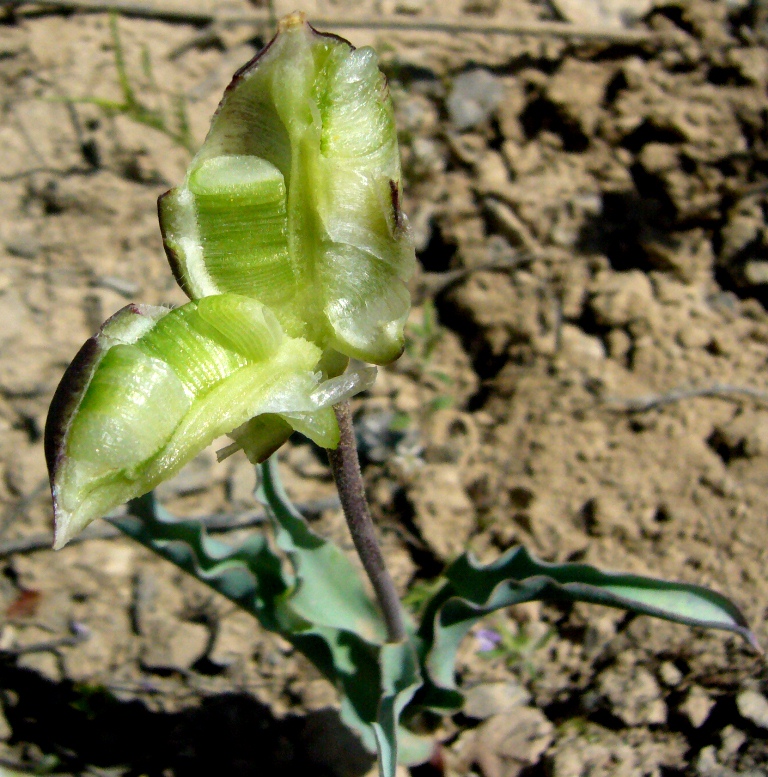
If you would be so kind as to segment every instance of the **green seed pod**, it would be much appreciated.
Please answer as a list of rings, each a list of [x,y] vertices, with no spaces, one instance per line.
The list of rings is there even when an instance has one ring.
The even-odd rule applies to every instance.
[[[379,70],[376,54],[369,48],[356,49],[339,37],[316,32],[299,13],[281,20],[277,35],[265,49],[235,75],[217,111],[205,143],[192,162],[183,183],[160,198],[159,211],[166,251],[178,282],[192,300],[227,291],[250,296],[271,307],[287,333],[368,362],[384,364],[398,358],[403,346],[403,328],[410,304],[406,283],[415,266],[414,248],[407,221],[400,208],[401,174],[393,111],[385,77]]]
[[[87,341],[65,374],[52,401],[45,432],[45,447],[54,503],[57,549],[93,520],[122,503],[148,491],[171,476],[216,438],[232,432],[235,449],[243,448],[254,461],[262,460],[282,444],[295,428],[323,447],[335,448],[340,436],[332,405],[371,384],[373,376],[366,370],[323,381],[321,348],[307,340],[286,336],[272,311],[252,298],[230,294],[208,297],[176,309],[129,305],[110,319],[96,336]]]

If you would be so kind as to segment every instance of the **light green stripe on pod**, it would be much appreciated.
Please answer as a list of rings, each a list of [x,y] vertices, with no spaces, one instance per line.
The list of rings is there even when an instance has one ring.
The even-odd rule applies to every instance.
[[[341,55],[323,69],[325,78],[321,88],[317,90],[317,99],[322,118],[322,152],[326,157],[366,158],[369,167],[382,160],[373,158],[377,154],[386,161],[398,155],[394,117],[388,97],[386,79],[378,67],[378,58],[373,50],[367,47],[355,50],[344,56],[341,48],[336,49]]]
[[[275,315],[263,305],[249,298],[232,295],[216,295],[201,299],[197,304],[197,315],[211,328],[210,335],[220,343],[251,361],[259,361],[269,358],[279,349],[283,338],[283,332]]]
[[[166,362],[180,379],[189,396],[194,397],[208,390],[247,363],[247,358],[213,339],[209,335],[207,327],[197,311],[197,303],[191,303],[173,311],[155,323],[154,327],[136,342],[136,346],[149,356]]]
[[[167,442],[176,427],[191,405],[191,401],[177,375],[167,363],[148,356],[134,345],[119,344],[109,349],[101,361],[86,391],[70,430],[67,449],[70,456],[76,459],[100,465],[103,470],[134,468],[153,455]]]
[[[254,156],[238,155],[222,155],[204,161],[189,175],[188,186],[193,198],[201,251],[204,257],[205,270],[212,284],[227,291],[254,296],[268,304],[281,303],[294,295],[295,278],[288,256],[286,190],[283,175],[272,163]]]
[[[396,359],[403,348],[403,329],[410,303],[406,282],[415,269],[414,247],[407,221],[401,210],[401,174],[393,108],[374,50],[356,49],[342,39],[314,31],[299,13],[282,20],[275,40],[235,76],[218,109],[203,147],[191,164],[184,182],[161,198],[159,206],[165,249],[180,285],[192,299],[231,291],[258,299],[271,307],[287,333],[362,360],[384,365]]]

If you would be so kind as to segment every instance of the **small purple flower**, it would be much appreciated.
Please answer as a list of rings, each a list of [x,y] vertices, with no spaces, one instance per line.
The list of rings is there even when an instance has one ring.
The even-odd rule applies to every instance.
[[[497,632],[490,629],[480,629],[474,634],[477,641],[477,646],[478,652],[490,652],[500,643],[501,637]]]

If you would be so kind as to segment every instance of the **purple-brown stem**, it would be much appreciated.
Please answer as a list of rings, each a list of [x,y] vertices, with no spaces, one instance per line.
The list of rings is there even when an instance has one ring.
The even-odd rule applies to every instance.
[[[365,493],[356,444],[349,401],[334,406],[340,430],[340,441],[336,450],[328,450],[329,460],[343,509],[355,547],[374,589],[386,623],[388,642],[398,642],[404,640],[406,636],[400,601],[392,579],[386,567],[376,536]]]

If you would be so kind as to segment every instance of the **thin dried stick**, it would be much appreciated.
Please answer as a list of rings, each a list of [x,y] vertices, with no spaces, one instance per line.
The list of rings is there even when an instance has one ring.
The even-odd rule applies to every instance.
[[[716,397],[729,399],[740,396],[749,398],[762,403],[768,403],[768,392],[745,386],[715,383],[709,386],[684,388],[679,388],[663,394],[653,394],[632,398],[608,398],[607,402],[615,406],[617,410],[633,413],[645,412],[679,402],[687,399],[703,397]]]
[[[474,266],[461,268],[444,272],[429,272],[425,271],[418,276],[417,281],[419,287],[419,296],[435,297],[476,272],[496,271],[511,272],[531,261],[533,257],[526,254],[521,254],[510,260],[495,260],[482,263]]]
[[[493,34],[513,36],[528,35],[602,40],[620,43],[644,43],[653,37],[649,31],[603,28],[550,21],[489,22],[469,19],[451,21],[418,17],[367,17],[351,18],[318,16],[309,19],[316,27],[331,28],[437,32],[449,34],[466,33]],[[87,11],[115,11],[124,15],[164,19],[201,24],[217,22],[228,25],[263,25],[272,22],[269,10],[254,9],[248,13],[229,12],[167,4],[139,2],[135,0],[1,0],[0,7],[16,7],[34,5],[46,8]]]
[[[210,532],[225,532],[254,527],[266,523],[267,517],[264,512],[248,512],[239,515],[217,514],[196,519]],[[0,543],[0,559],[11,555],[29,553],[41,550],[50,550],[53,543],[53,534],[40,533],[29,536]],[[111,539],[125,535],[110,523],[96,526],[92,526],[70,539],[68,545],[96,539]],[[313,500],[297,505],[297,509],[306,516],[318,515],[328,509],[336,509],[341,505],[337,496],[324,499]]]
[[[88,639],[91,633],[86,629],[81,627],[77,629],[73,628],[73,632],[70,636],[62,637],[31,644],[5,648],[0,648],[0,658],[18,657],[27,654],[33,653],[54,651],[61,647],[65,647],[74,646]]]
[[[341,433],[339,445],[336,450],[328,450],[329,461],[337,486],[341,503],[355,547],[374,589],[386,623],[389,642],[399,642],[407,638],[400,601],[392,579],[386,567],[376,536],[365,493],[355,439],[350,405],[347,401],[334,406]]]

